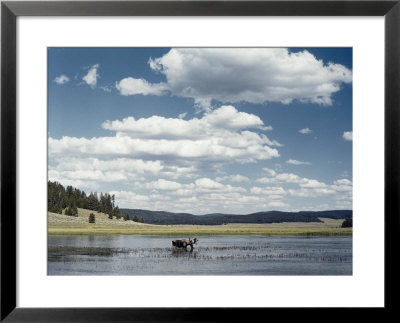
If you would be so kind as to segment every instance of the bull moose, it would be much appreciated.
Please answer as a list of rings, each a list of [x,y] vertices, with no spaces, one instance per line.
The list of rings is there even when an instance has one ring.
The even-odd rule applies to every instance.
[[[197,237],[196,239],[195,237],[192,241],[189,236],[189,240],[173,240],[172,242],[172,246],[180,248],[182,248],[186,249],[189,245],[191,249],[189,250],[192,251],[193,249],[193,245],[197,243],[198,241]]]

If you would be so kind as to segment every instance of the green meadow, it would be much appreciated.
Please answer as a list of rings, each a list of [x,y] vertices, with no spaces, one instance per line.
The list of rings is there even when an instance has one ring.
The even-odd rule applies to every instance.
[[[161,235],[166,235],[187,237],[191,237],[203,235],[303,235],[310,236],[325,235],[329,236],[338,235],[352,235],[352,228],[341,228],[342,220],[320,218],[321,222],[294,222],[263,224],[240,224],[230,223],[222,225],[157,225],[135,222],[130,220],[126,221],[122,219],[109,219],[106,214],[83,209],[78,209],[78,216],[70,216],[48,212],[48,234],[53,235]],[[90,213],[95,213],[95,223],[89,223],[89,217]]]

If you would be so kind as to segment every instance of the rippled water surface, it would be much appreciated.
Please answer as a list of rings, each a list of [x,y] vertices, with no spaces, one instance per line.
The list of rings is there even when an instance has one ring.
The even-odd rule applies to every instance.
[[[192,252],[173,248],[171,244],[171,240],[185,237],[148,236],[128,235],[117,235],[113,236],[48,236],[48,275],[55,275],[352,275],[352,236],[328,237],[268,236],[199,236],[199,241]]]

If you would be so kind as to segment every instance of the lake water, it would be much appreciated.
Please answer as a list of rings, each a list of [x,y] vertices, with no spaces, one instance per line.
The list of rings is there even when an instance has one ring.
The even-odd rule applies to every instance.
[[[182,237],[128,235],[109,236],[48,236],[48,243],[49,248],[48,257],[48,275],[55,275],[352,275],[352,236],[326,237],[272,236],[198,236],[199,241],[192,252],[172,247],[171,241]]]

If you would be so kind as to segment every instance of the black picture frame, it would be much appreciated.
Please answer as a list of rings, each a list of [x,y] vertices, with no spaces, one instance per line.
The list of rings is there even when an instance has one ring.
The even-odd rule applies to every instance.
[[[383,309],[368,310],[369,318],[378,317],[382,320],[382,311],[396,311],[398,297],[396,293],[399,285],[399,276],[396,272],[396,260],[400,223],[399,219],[400,203],[399,185],[400,177],[400,122],[400,0],[390,1],[379,1],[77,1],[70,2],[48,1],[2,1],[1,6],[1,286],[1,321],[8,322],[195,322],[230,322],[246,320],[252,321],[259,317],[265,317],[273,311],[279,311],[281,315],[287,315],[288,308],[273,309],[269,308],[94,308],[16,308],[17,291],[16,272],[16,218],[17,196],[16,166],[17,162],[16,149],[17,128],[16,123],[16,20],[18,16],[384,16],[385,22],[385,213],[385,305]],[[316,309],[293,309],[288,313],[296,312],[296,318],[314,316],[308,311]],[[342,319],[341,314],[337,314],[337,309],[325,308],[331,318]]]

